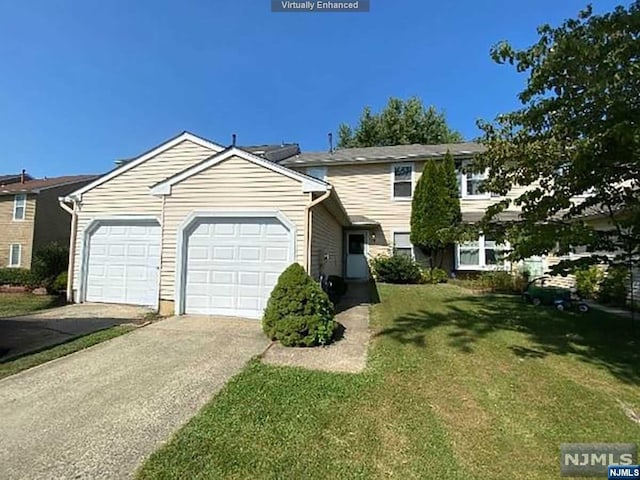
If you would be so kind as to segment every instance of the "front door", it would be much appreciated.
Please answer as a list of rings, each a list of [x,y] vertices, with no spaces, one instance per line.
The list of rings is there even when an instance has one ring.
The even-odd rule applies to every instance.
[[[347,258],[346,277],[352,279],[369,279],[369,271],[366,253],[367,232],[347,232]]]

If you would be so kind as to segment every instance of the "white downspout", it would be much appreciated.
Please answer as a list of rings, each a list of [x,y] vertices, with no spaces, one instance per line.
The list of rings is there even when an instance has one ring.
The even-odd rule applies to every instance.
[[[61,207],[71,215],[71,230],[69,243],[68,276],[66,290],[66,298],[68,302],[73,302],[73,284],[75,261],[75,254],[77,230],[77,202],[73,199],[73,210],[65,203],[66,198],[61,196],[58,200]]]
[[[305,209],[305,220],[306,224],[305,229],[305,237],[304,241],[306,250],[305,255],[305,269],[310,276],[311,272],[311,244],[312,228],[311,209],[325,200],[330,196],[332,187],[328,186],[326,192],[322,195],[308,204]]]

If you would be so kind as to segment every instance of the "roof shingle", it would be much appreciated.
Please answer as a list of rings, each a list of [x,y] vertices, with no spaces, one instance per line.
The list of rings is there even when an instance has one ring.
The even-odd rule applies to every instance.
[[[79,183],[79,182],[92,180],[98,177],[97,175],[77,175],[73,176],[66,176],[50,178],[28,180],[23,183],[19,182],[4,185],[0,185],[0,195],[6,194],[27,193],[38,193],[41,189],[51,188],[67,184]]]

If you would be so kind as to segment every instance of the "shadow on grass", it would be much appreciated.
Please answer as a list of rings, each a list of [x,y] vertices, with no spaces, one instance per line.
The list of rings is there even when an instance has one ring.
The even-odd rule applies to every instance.
[[[640,385],[640,361],[638,328],[634,333],[629,319],[594,311],[583,314],[575,312],[560,312],[548,307],[536,307],[524,303],[517,297],[497,295],[465,296],[441,300],[438,306],[440,311],[419,310],[413,313],[396,318],[390,326],[378,332],[375,336],[391,338],[403,344],[426,348],[430,331],[439,328],[447,328],[450,347],[464,353],[472,353],[477,342],[501,331],[520,332],[532,345],[526,346],[514,344],[507,347],[515,355],[521,358],[543,358],[549,355],[571,355],[587,363],[604,367],[623,382]]]
[[[344,296],[337,303],[335,307],[335,312],[336,314],[347,310],[355,306],[366,304],[375,304],[380,303],[380,298],[375,281],[371,280],[372,281],[352,282],[347,283],[347,290]]]

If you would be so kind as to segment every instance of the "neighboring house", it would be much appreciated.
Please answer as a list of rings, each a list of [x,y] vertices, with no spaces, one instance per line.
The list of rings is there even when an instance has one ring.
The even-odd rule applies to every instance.
[[[31,268],[32,253],[42,246],[52,242],[58,242],[63,245],[68,245],[70,236],[70,217],[59,207],[58,198],[76,190],[96,178],[96,176],[69,176],[53,178],[35,179],[23,172],[21,174],[0,176],[0,234],[0,268],[9,267]]]
[[[321,272],[361,280],[369,277],[368,258],[393,249],[411,256],[419,255],[409,241],[412,192],[427,160],[443,158],[448,150],[461,166],[483,147],[473,143],[428,146],[416,145],[348,149],[322,153],[300,153],[297,145],[245,147],[225,147],[186,132],[135,158],[127,161],[109,173],[60,200],[73,214],[68,299],[78,302],[88,301],[150,305],[165,313],[198,313],[236,315],[259,318],[280,273],[292,262],[298,261],[316,280]],[[501,247],[483,236],[475,243],[456,246],[447,260],[447,269],[480,270],[506,267],[500,256]],[[496,198],[478,191],[483,175],[460,175],[462,213],[465,220],[476,221]],[[518,215],[514,209],[504,215]]]

